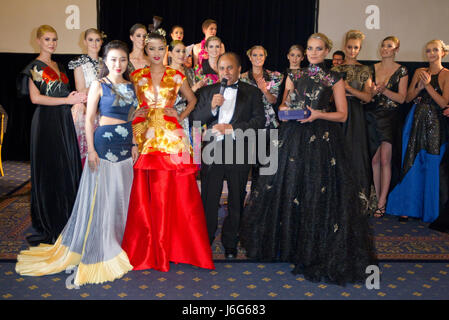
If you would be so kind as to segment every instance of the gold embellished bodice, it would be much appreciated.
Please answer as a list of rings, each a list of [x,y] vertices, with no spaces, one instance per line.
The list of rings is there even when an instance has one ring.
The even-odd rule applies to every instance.
[[[350,86],[357,90],[362,91],[365,83],[371,76],[371,71],[369,66],[364,65],[360,65],[354,64],[356,65],[341,65],[333,67],[331,70],[340,73],[343,79],[347,80]]]
[[[189,142],[176,118],[165,115],[165,108],[173,108],[179,90],[185,77],[182,73],[174,69],[167,67],[158,87],[154,86],[151,75],[150,68],[146,67],[135,71],[131,74],[131,79],[135,85],[136,93],[139,103],[137,110],[144,108],[149,110],[145,117],[137,117],[133,122],[133,129],[140,154],[148,154],[158,152],[169,154],[178,154],[189,150]]]

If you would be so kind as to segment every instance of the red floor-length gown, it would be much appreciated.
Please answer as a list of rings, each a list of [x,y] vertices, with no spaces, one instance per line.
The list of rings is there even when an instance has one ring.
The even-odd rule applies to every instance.
[[[133,122],[133,129],[141,155],[134,166],[134,177],[125,232],[122,246],[135,270],[154,269],[161,271],[168,271],[170,262],[191,264],[202,268],[213,269],[212,253],[208,237],[203,206],[195,177],[198,167],[192,160],[190,153],[190,146],[182,128],[175,118],[164,115],[164,108],[173,108],[178,91],[185,79],[183,74],[171,68],[167,67],[158,88],[153,85],[149,67],[133,71],[132,78],[135,85],[140,108],[147,108],[148,112],[145,118],[136,118]]]

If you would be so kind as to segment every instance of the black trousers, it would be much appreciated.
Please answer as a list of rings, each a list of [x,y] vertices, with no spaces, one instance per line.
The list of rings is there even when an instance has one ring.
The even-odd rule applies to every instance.
[[[208,165],[202,164],[201,171],[201,194],[206,217],[207,226],[210,243],[214,241],[218,223],[218,215],[219,203],[222,192],[224,179],[227,181],[228,191],[228,213],[223,222],[222,235],[221,241],[225,248],[233,249],[237,247],[238,241],[238,234],[243,207],[246,194],[246,187],[250,166],[248,165],[222,165],[216,164]]]

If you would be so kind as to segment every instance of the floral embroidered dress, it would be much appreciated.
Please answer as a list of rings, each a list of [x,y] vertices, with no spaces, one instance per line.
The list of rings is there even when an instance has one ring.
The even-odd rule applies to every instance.
[[[210,85],[219,82],[219,77],[218,73],[214,70],[212,68],[209,63],[209,59],[202,59],[200,63],[194,67],[195,78],[195,82],[198,82],[204,79],[206,79],[206,85]]]
[[[170,262],[191,264],[203,268],[213,269],[212,255],[201,198],[195,176],[199,166],[194,163],[190,152],[191,147],[183,129],[176,118],[165,115],[164,109],[174,107],[178,92],[185,78],[182,73],[167,66],[159,86],[154,85],[150,68],[137,69],[131,76],[135,85],[140,109],[144,108],[148,111],[145,117],[137,117],[133,122],[133,128],[140,155],[134,166],[134,177],[126,228],[122,245],[136,271],[153,268],[160,271],[168,271]]]
[[[92,283],[97,284],[118,279],[133,268],[121,246],[126,223],[129,199],[133,177],[133,163],[131,154],[132,142],[132,132],[131,121],[119,124],[98,126],[94,134],[94,147],[100,159],[97,169],[93,172],[88,165],[84,167],[76,199],[71,216],[63,231],[53,246],[43,245],[19,253],[16,270],[20,275],[37,276],[52,274],[61,272],[72,266],[76,266],[74,284],[81,285]],[[129,112],[137,105],[137,101],[132,84],[120,84],[116,85],[100,82],[102,87],[102,95],[99,102],[99,111],[101,115],[127,121]]]
[[[242,246],[246,249],[248,258],[263,261],[283,261],[295,263],[293,274],[303,274],[307,280],[341,284],[366,281],[365,268],[373,262],[373,245],[370,238],[367,217],[362,214],[361,203],[357,201],[357,192],[344,150],[344,142],[342,129],[340,123],[323,120],[316,120],[309,123],[301,123],[297,121],[282,122],[279,129],[279,139],[273,142],[278,148],[278,169],[274,175],[260,176],[250,196],[248,205],[245,209],[240,233]],[[324,65],[320,64],[303,69],[295,76],[289,75],[299,93],[298,109],[307,106],[322,112],[331,112],[335,111],[330,103],[334,84],[341,79],[338,75],[325,69]]]
[[[216,84],[219,80],[219,77],[216,71],[212,69],[209,63],[209,58],[208,53],[205,48],[206,39],[203,39],[200,44],[200,51],[198,54],[198,64],[194,66],[195,82],[198,82],[206,78],[206,85]]]
[[[198,54],[198,64],[202,64],[202,63],[204,59],[208,59],[208,53],[205,49],[205,47],[206,39],[203,39],[200,43],[200,52]]]
[[[267,84],[267,90],[273,95],[277,98],[279,93],[280,86],[284,77],[281,73],[275,71],[271,71],[264,69],[263,72],[263,77]],[[266,121],[265,126],[267,128],[277,128],[279,125],[274,108],[274,104],[271,104],[263,94],[263,102],[265,110]],[[251,70],[241,75],[240,80],[250,84],[257,87],[257,84],[253,76],[252,70]]]
[[[82,55],[76,59],[69,62],[68,66],[71,71],[81,66],[83,73],[86,88],[89,88],[92,82],[97,79],[100,64],[101,60],[96,60],[87,55]],[[87,156],[87,143],[85,133],[85,113],[77,113],[72,110],[72,113],[79,146],[82,164],[84,167],[85,160]]]
[[[54,106],[38,105],[33,115],[31,127],[31,217],[33,227],[39,234],[28,238],[29,242],[34,244],[43,243],[53,243],[61,232],[70,216],[77,192],[82,169],[79,150],[71,112],[71,105],[60,105]],[[34,60],[20,73],[22,94],[28,94],[28,82],[30,78],[41,94],[51,97],[67,97],[70,92],[69,82],[62,65],[58,64],[60,75],[52,68],[40,60]]]

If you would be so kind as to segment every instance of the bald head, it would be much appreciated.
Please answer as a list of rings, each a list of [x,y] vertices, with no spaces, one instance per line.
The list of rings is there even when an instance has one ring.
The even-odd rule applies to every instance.
[[[230,57],[234,59],[238,67],[241,67],[241,61],[239,55],[233,52],[227,52],[219,56],[217,64],[218,64],[221,58],[226,56]]]
[[[224,78],[228,79],[228,86],[238,81],[240,75],[241,69],[240,59],[238,55],[232,52],[227,52],[220,56],[217,63],[218,68],[218,72],[220,80]]]

